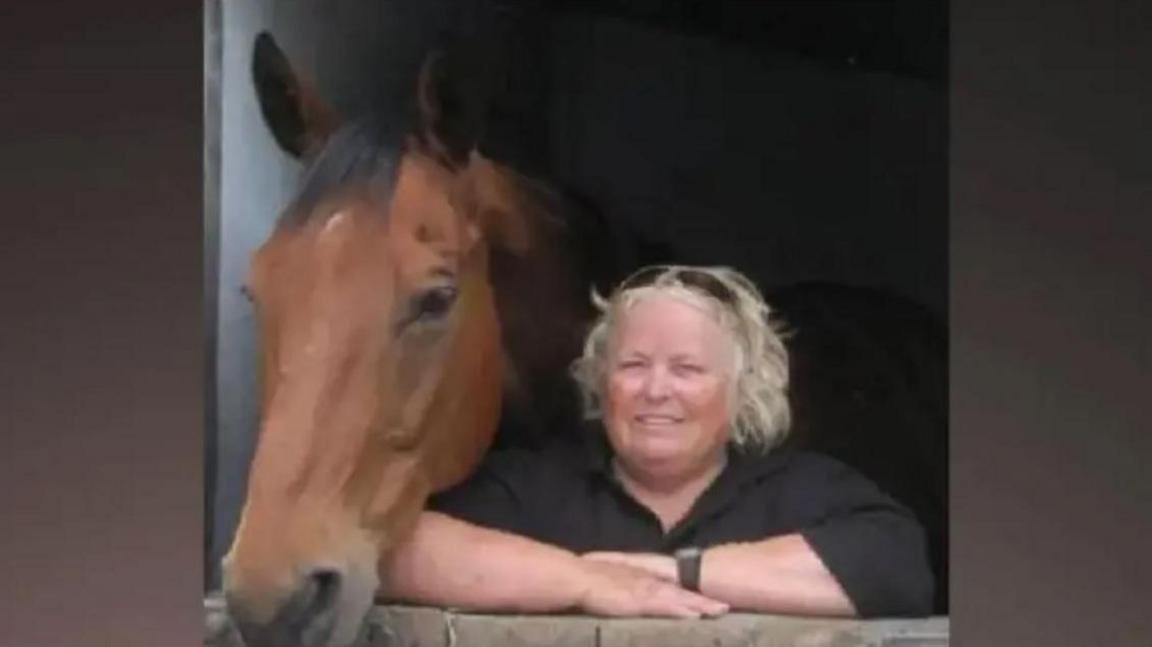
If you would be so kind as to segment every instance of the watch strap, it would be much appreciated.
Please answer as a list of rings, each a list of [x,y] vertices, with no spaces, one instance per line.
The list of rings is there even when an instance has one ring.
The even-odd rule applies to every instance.
[[[699,592],[701,567],[702,550],[697,547],[688,547],[679,549],[674,552],[677,568],[678,579],[681,587],[688,590]]]

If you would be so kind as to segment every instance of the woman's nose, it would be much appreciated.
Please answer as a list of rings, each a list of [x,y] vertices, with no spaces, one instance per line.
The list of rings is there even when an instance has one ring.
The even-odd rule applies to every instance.
[[[642,395],[648,399],[656,400],[666,398],[669,392],[668,377],[665,371],[659,367],[654,367],[645,374],[644,382],[642,388]]]

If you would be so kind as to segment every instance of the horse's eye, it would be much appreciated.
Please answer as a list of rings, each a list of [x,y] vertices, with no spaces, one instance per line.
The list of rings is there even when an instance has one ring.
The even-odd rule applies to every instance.
[[[457,297],[457,287],[449,285],[445,285],[432,288],[419,294],[413,299],[411,321],[434,321],[442,318],[449,312]]]

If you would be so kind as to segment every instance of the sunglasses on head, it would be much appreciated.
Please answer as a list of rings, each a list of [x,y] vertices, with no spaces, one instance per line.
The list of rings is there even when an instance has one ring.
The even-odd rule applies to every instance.
[[[667,277],[689,288],[703,293],[716,299],[725,304],[731,305],[736,302],[736,296],[728,286],[714,276],[706,272],[687,267],[667,265],[659,265],[642,268],[623,281],[618,288],[618,292],[652,285],[658,280]]]

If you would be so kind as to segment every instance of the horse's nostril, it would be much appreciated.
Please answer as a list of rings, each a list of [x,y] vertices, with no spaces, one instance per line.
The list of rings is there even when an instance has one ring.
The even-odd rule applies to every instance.
[[[308,587],[311,594],[310,611],[316,614],[325,613],[335,606],[339,593],[342,576],[338,571],[327,569],[321,569],[313,572],[309,577]]]

